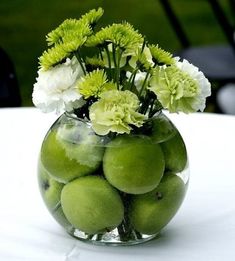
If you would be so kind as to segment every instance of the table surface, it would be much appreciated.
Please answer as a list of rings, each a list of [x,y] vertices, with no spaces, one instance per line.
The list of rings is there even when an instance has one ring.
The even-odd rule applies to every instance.
[[[36,170],[38,155],[43,137],[57,116],[53,114],[44,114],[33,108],[19,108],[17,109],[0,109],[0,175],[1,179],[0,198],[0,260],[46,260],[50,261],[75,260],[113,260],[150,260],[185,260],[189,261],[194,260],[235,260],[235,203],[235,116],[229,116],[203,113],[197,113],[188,115],[182,114],[172,114],[168,116],[178,128],[183,136],[188,150],[190,165],[190,182],[185,201],[175,217],[162,232],[159,238],[138,246],[124,247],[113,247],[97,246],[81,242],[68,235],[52,218],[43,203],[38,188]]]

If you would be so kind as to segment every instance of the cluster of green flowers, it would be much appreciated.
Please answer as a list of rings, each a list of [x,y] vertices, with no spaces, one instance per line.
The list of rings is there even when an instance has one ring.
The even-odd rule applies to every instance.
[[[181,111],[186,113],[204,110],[206,98],[211,93],[210,84],[201,71],[196,67],[185,60],[181,61],[162,49],[157,45],[149,44],[144,37],[127,22],[109,25],[96,32],[94,27],[103,14],[103,9],[92,10],[78,19],[67,19],[58,27],[47,35],[49,49],[45,51],[39,59],[40,65],[39,75],[34,86],[33,103],[44,111],[72,111],[78,115],[89,119],[96,133],[102,135],[112,132],[121,133],[129,133],[133,128],[142,126],[147,119],[163,108],[173,112]],[[93,56],[86,55],[88,53]]]

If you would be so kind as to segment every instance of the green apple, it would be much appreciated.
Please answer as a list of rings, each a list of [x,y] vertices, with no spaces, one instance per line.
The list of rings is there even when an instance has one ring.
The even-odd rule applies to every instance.
[[[38,176],[39,188],[43,199],[46,205],[50,212],[52,212],[57,208],[60,203],[60,197],[62,189],[64,185],[64,184],[58,182],[51,177],[47,172],[40,162],[39,161],[38,170]]]
[[[177,130],[177,132],[173,137],[166,141],[160,144],[165,158],[165,165],[166,169],[175,172],[181,172],[186,167],[187,161],[187,153],[186,149],[185,144],[179,132]]]
[[[185,194],[185,185],[181,178],[174,174],[169,174],[171,175],[164,176],[158,187],[152,191],[146,194],[133,196],[129,215],[131,223],[136,230],[141,233],[146,234],[154,234],[160,232],[161,229],[166,226],[176,213],[180,206],[184,198]]]
[[[67,219],[64,214],[63,209],[62,211],[62,206],[60,205],[52,214],[52,215],[59,224],[67,230],[69,230],[73,227],[72,226]]]
[[[104,174],[109,183],[121,191],[132,194],[140,194],[148,192],[154,189],[159,183],[163,175],[165,163],[164,162],[164,157],[160,145],[151,143],[153,142],[148,137],[144,136],[139,137],[135,136],[122,135],[117,137],[107,145],[103,160],[103,166]]]
[[[98,233],[104,231],[108,231],[118,226],[122,221],[124,214],[124,209],[122,201],[117,191],[104,179],[98,176],[84,176],[86,177],[81,177],[74,180],[65,185],[62,191],[61,198],[61,203],[63,211],[66,217],[71,224],[76,228],[86,233],[91,234]]]
[[[162,113],[160,113],[160,114],[152,118],[152,125],[150,137],[152,138],[153,142],[159,143],[162,142],[166,141],[176,134],[177,130],[170,120]]]
[[[98,168],[102,160],[104,148],[101,146],[96,146],[93,144],[80,143],[76,143],[73,139],[69,140],[67,136],[64,140],[62,134],[56,130],[51,130],[46,137],[42,145],[40,158],[43,165],[50,175],[60,182],[66,183],[74,179],[91,173]]]
[[[57,131],[57,138],[60,143],[66,152],[67,157],[75,160],[81,164],[95,169],[99,166],[102,160],[104,151],[103,138],[100,136],[96,135],[91,126],[81,121],[80,123],[78,120],[77,125],[73,125],[65,124],[59,127]]]
[[[39,162],[38,170],[38,174],[39,188],[43,199],[48,209],[57,222],[62,226],[66,228],[71,228],[71,225],[66,218],[62,210],[61,203],[60,204],[61,196],[61,192],[64,185],[63,183],[60,183],[53,179],[46,171],[40,163]]]

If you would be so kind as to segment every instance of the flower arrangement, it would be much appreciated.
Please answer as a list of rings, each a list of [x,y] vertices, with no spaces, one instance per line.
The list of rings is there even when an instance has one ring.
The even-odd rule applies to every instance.
[[[186,60],[181,61],[156,45],[151,44],[127,22],[110,25],[95,32],[95,26],[104,12],[100,7],[98,10],[92,10],[78,19],[66,19],[61,25],[47,35],[49,49],[45,51],[39,59],[40,67],[37,80],[34,86],[33,97],[34,104],[45,112],[55,111],[62,114],[50,128],[43,141],[38,162],[38,177],[40,189],[44,202],[55,219],[73,236],[81,240],[111,244],[137,244],[151,239],[158,235],[173,217],[181,205],[187,189],[188,179],[188,158],[185,144],[178,130],[162,112],[162,108],[172,112],[186,112],[204,111],[206,99],[210,94],[210,84],[201,71]]]
[[[206,98],[211,93],[210,84],[201,71],[186,60],[180,61],[179,57],[174,57],[157,45],[151,44],[136,30],[128,22],[115,23],[95,32],[95,26],[103,14],[103,8],[98,8],[87,13],[79,19],[67,19],[59,26],[48,34],[46,39],[48,43],[49,49],[45,51],[39,59],[40,68],[38,72],[37,81],[34,85],[33,96],[33,103],[43,111],[48,112],[55,111],[59,113],[66,111],[72,112],[78,116],[90,120],[94,131],[99,135],[105,135],[111,132],[119,134],[128,133],[140,127],[159,110],[164,109],[174,112],[183,112],[188,113],[204,110]]]

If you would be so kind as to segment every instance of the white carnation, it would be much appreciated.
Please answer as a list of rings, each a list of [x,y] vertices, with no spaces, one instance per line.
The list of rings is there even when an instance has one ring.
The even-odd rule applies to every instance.
[[[34,85],[33,96],[33,102],[35,106],[39,108],[44,112],[48,112],[55,111],[59,113],[66,111],[70,111],[74,108],[80,107],[84,102],[81,95],[76,87],[77,82],[83,74],[82,69],[75,56],[71,59],[67,58],[66,62],[58,65],[44,72],[41,68],[39,71],[37,81]]]
[[[192,79],[193,79],[198,83],[199,89],[199,93],[197,97],[192,104],[192,108],[196,111],[201,110],[199,111],[203,111],[205,109],[206,103],[206,97],[210,96],[211,94],[211,85],[207,78],[205,76],[197,67],[190,63],[185,59],[181,62],[177,59],[176,62],[176,66],[181,70],[184,72],[188,73]]]

